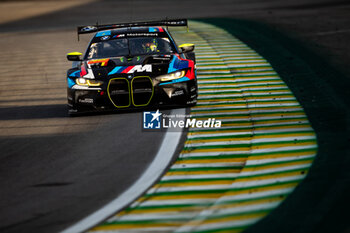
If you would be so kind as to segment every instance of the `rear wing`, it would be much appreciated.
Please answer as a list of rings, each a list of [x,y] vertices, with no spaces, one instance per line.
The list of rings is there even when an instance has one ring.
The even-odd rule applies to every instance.
[[[165,27],[172,26],[184,26],[188,27],[187,19],[174,19],[170,20],[166,20],[154,21],[144,22],[124,23],[113,24],[99,25],[98,24],[94,25],[79,26],[77,27],[78,41],[79,39],[79,35],[81,34],[92,33],[103,30],[113,29],[127,27],[148,26],[167,26]]]

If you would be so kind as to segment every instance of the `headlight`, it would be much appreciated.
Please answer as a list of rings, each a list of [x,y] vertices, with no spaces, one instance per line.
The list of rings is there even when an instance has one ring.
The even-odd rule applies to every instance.
[[[77,80],[76,78],[76,82],[78,85],[85,86],[100,86],[104,83],[101,81],[94,80],[82,78],[78,78]]]
[[[157,79],[163,82],[164,81],[168,81],[181,78],[184,77],[185,73],[185,71],[183,70],[179,71],[178,71],[171,73],[163,75],[157,77]]]

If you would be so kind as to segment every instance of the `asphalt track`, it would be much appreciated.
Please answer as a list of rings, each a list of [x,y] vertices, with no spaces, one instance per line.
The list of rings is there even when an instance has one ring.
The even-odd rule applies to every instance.
[[[87,40],[77,44],[73,27],[80,24],[93,23],[97,20],[102,23],[143,19],[152,19],[165,16],[204,17],[232,16],[260,20],[288,32],[346,73],[350,73],[344,65],[350,53],[346,42],[348,38],[349,7],[345,1],[320,3],[313,1],[289,4],[276,1],[252,1],[248,3],[227,1],[184,4],[159,1],[152,4],[135,1],[122,2],[108,1],[101,1],[38,16],[11,22],[0,25],[1,34],[0,39],[2,53],[1,62],[1,107],[0,124],[1,145],[0,181],[1,187],[0,216],[0,232],[55,232],[63,229],[100,207],[119,194],[134,182],[152,160],[162,137],[160,133],[141,134],[141,113],[133,113],[98,115],[69,119],[65,112],[65,71],[69,64],[65,61],[64,53],[74,50],[83,51]],[[349,83],[342,74],[332,79],[326,79],[318,89],[323,88],[327,90],[326,95],[318,92],[313,96],[324,98],[319,100],[321,108],[331,102],[331,108],[313,118],[321,123],[320,129],[329,140],[324,141],[329,156],[321,158],[327,162],[336,151],[340,152],[327,171],[327,177],[319,170],[313,181],[317,181],[320,188],[324,177],[326,185],[331,185],[333,180],[338,179],[337,186],[332,186],[334,191],[327,194],[323,189],[325,198],[320,200],[330,207],[315,216],[319,222],[323,219],[323,226],[334,227],[334,232],[344,232],[349,226],[343,222],[347,217],[346,212],[338,211],[338,207],[343,205],[348,189],[349,176],[344,171],[349,161],[343,156],[349,151],[345,144],[349,140],[346,129],[348,105],[349,97],[342,83]],[[299,90],[299,94],[311,105],[312,99],[306,91]],[[335,107],[341,113],[333,117],[329,117]],[[303,218],[302,211],[297,212],[296,217]],[[311,232],[317,228],[309,228],[303,232]],[[313,88],[310,83],[304,89],[309,90]],[[312,220],[313,216],[309,214],[305,220]],[[308,205],[309,212],[313,205]],[[322,230],[322,223],[318,228]],[[268,217],[266,222],[271,223]]]

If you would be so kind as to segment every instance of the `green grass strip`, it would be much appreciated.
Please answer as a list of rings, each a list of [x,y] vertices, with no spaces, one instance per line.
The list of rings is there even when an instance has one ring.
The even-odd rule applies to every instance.
[[[190,142],[194,141],[210,139],[228,139],[243,138],[253,139],[253,133],[249,133],[251,134],[239,135],[216,136],[204,137],[188,138],[186,142]],[[309,134],[310,132],[314,132],[313,131],[310,127],[310,130],[308,131],[303,130],[301,131],[284,132],[266,133],[254,133],[254,135],[265,136],[284,136],[294,134],[304,134],[302,133]]]
[[[140,206],[130,207],[126,208],[126,211],[139,210],[158,210],[156,209],[163,210],[173,208],[182,208],[203,207],[212,206],[214,205],[210,202],[211,203],[204,203],[184,204],[176,204],[162,205],[144,206]],[[289,193],[285,193],[285,194],[272,195],[268,195],[266,196],[247,199],[241,200],[234,200],[220,201],[219,203],[215,203],[215,206],[218,206],[230,204],[238,204],[249,203],[262,200],[276,199],[280,199],[282,200],[287,197]]]
[[[260,130],[274,128],[278,126],[279,127],[299,126],[302,126],[311,127],[309,123],[300,123],[296,124],[284,124],[274,125],[258,126],[254,125],[245,127],[245,128],[232,127],[224,128],[217,128],[201,130],[194,130],[192,129],[188,132],[214,132],[219,131],[222,133],[226,131],[238,130],[245,129]]]
[[[279,79],[265,79],[263,80],[253,80],[241,81],[225,82],[217,82],[203,83],[199,82],[198,84],[201,86],[211,85],[215,85],[219,84],[224,85],[232,85],[232,84],[236,85],[248,83],[261,82],[269,82],[273,81],[274,82],[278,82],[282,83],[283,82]]]
[[[253,153],[251,152],[247,155],[256,157],[254,156],[260,157],[258,156],[275,155],[285,155],[299,153],[308,153],[308,152],[312,153],[316,153],[317,151],[317,147],[313,148],[300,149],[290,150],[285,150],[270,152],[255,152]],[[182,168],[173,169],[172,167],[172,170],[177,170]],[[214,158],[217,156],[213,156]],[[226,154],[229,155],[231,154]]]
[[[295,180],[287,181],[283,181],[275,183],[246,187],[240,187],[225,189],[220,189],[200,190],[195,190],[177,191],[157,192],[156,193],[146,194],[143,196],[146,198],[161,196],[174,196],[172,197],[181,196],[191,195],[210,194],[223,194],[230,191],[243,191],[252,190],[260,188],[268,188],[283,185],[294,184],[298,184],[304,178],[296,178]]]
[[[235,89],[243,87],[243,85],[241,84],[237,84],[236,83],[237,87],[199,87],[199,92],[213,89],[217,90],[228,89]],[[281,86],[287,86],[283,83],[271,83],[264,85],[260,84],[252,85],[248,85],[246,86],[253,87],[259,87],[264,88],[264,87]]]
[[[188,183],[195,182],[199,183],[201,182],[206,183],[204,182],[219,181],[231,181],[233,182],[239,180],[239,179],[254,178],[264,177],[272,175],[283,175],[291,173],[299,172],[301,176],[302,175],[305,175],[309,169],[309,167],[305,167],[307,168],[298,168],[289,170],[281,171],[270,172],[267,174],[258,174],[241,176],[237,177],[227,178],[209,178],[187,179],[183,179],[169,180],[161,181],[157,184],[171,184]]]
[[[206,112],[225,111],[241,109],[247,109],[248,107],[240,108],[233,108],[233,106],[229,106],[225,108],[219,108],[221,107],[209,109],[205,108],[197,108],[191,109],[191,113],[201,112],[205,111]],[[281,102],[289,102],[297,104],[294,106],[300,106],[297,101],[289,100],[285,100],[277,102],[269,101],[249,102],[242,102],[238,104],[266,104],[266,102],[273,102],[270,104],[278,104]],[[250,115],[258,114],[263,115],[267,115],[271,113],[284,115],[289,113],[290,112],[284,112],[278,111],[272,112],[264,112],[250,113]],[[290,113],[296,113],[306,114],[302,111],[298,110]],[[264,106],[262,107],[266,108],[270,108],[274,106],[272,106],[268,107]],[[249,111],[250,110],[253,109],[255,109],[249,106]],[[239,115],[234,114],[233,116],[237,116]],[[288,110],[288,109],[289,108],[285,109]],[[237,103],[232,103],[235,104]],[[295,105],[290,105],[293,106]],[[258,108],[260,107],[255,107]]]
[[[234,80],[238,78],[261,78],[259,77],[263,78],[267,76],[279,77],[277,74],[260,74],[244,75],[240,75],[232,74],[232,76],[225,76],[207,77],[198,77],[199,80],[204,80],[202,81],[209,80],[218,80],[229,79]]]
[[[232,117],[233,119],[239,117],[248,117],[246,116],[253,117],[272,117],[280,114],[281,117],[285,116],[289,116],[292,115],[288,113],[296,113],[294,112],[284,112],[278,111],[264,112],[244,113],[234,114],[234,112],[230,112],[228,111],[237,110],[244,110],[247,108],[228,108],[226,109],[211,110],[211,109],[201,111],[204,113],[198,114],[195,113],[200,113],[200,111],[193,112],[192,118],[202,119],[205,118],[211,118],[228,117]],[[223,110],[227,110],[226,115],[225,112],[219,113],[215,113],[216,110],[217,111],[225,111]],[[282,118],[278,119],[269,119],[272,120],[293,119],[291,118]],[[295,118],[304,118],[304,116],[295,116]],[[304,112],[300,112],[300,114],[304,114]],[[258,121],[258,119],[254,120],[251,121]],[[214,112],[214,114],[209,113]],[[205,115],[208,114],[210,115]]]
[[[102,226],[111,226],[115,225],[115,226],[128,224],[127,225],[133,224],[131,225],[145,225],[145,227],[148,227],[147,225],[151,225],[150,227],[154,224],[160,223],[161,224],[167,224],[165,223],[172,224],[181,223],[189,220],[187,216],[182,218],[178,218],[174,219],[175,218],[166,219],[162,218],[158,219],[146,220],[118,220],[109,222],[105,222],[98,226],[104,227]],[[268,213],[271,209],[265,209],[267,210],[262,210],[244,211],[240,213],[228,214],[223,215],[219,216],[215,216],[209,217],[211,216],[206,216],[207,219],[219,219],[225,217],[231,217],[245,215],[245,216]]]
[[[291,144],[305,143],[310,142],[315,142],[316,144],[316,140],[314,139],[305,139],[301,140],[297,140],[285,142],[286,141],[278,142],[280,141],[274,142],[263,142],[248,144],[242,144],[224,145],[217,145],[199,146],[185,146],[183,150],[186,151],[190,151],[196,149],[212,149],[231,148],[248,148],[252,146],[263,146],[276,145],[288,143]]]

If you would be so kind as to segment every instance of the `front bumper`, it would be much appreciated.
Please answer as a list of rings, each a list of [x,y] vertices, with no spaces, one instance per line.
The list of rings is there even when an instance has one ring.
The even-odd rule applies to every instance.
[[[160,107],[163,106],[174,106],[195,105],[197,98],[197,79],[189,80],[184,82],[174,83],[163,85],[154,85],[152,81],[149,77],[136,77],[131,80],[124,78],[112,78],[108,83],[98,88],[94,88],[78,89],[74,87],[67,89],[67,93],[69,112],[71,113],[95,111],[131,109]]]

